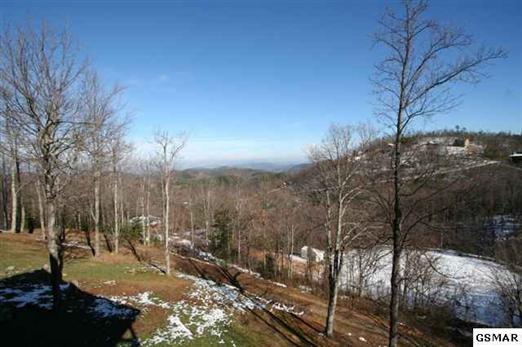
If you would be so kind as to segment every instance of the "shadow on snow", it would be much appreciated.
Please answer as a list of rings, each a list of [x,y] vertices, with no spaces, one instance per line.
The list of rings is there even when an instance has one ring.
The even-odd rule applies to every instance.
[[[4,346],[123,346],[134,346],[140,344],[132,326],[140,312],[138,309],[109,300],[83,291],[73,284],[65,282],[61,285],[63,299],[61,309],[57,312],[51,311],[52,300],[49,275],[44,269],[21,274],[0,280],[0,344]]]

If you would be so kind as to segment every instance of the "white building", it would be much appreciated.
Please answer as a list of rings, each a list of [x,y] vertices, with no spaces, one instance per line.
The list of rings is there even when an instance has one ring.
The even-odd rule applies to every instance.
[[[305,246],[301,248],[301,258],[308,259],[310,255],[310,259],[315,262],[320,262],[324,260],[324,251],[307,246]]]

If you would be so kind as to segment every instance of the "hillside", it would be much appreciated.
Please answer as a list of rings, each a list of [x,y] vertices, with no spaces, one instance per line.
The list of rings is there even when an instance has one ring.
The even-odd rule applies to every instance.
[[[211,168],[192,168],[179,171],[178,176],[181,181],[201,180],[212,179],[226,181],[237,179],[250,179],[260,177],[278,177],[280,174],[268,171],[256,169],[235,167],[223,166],[224,167]]]
[[[402,141],[402,154],[401,161],[406,173],[410,172],[417,176],[420,171],[429,170],[430,165],[434,167],[433,174],[438,175],[450,175],[464,171],[477,172],[488,166],[498,167],[500,172],[506,168],[517,170],[522,169],[510,160],[510,154],[522,150],[522,136],[504,133],[468,132],[458,132],[446,130],[429,132],[418,132],[404,137]],[[389,137],[381,137],[372,141],[370,148],[365,149],[365,152],[359,151],[358,159],[372,163],[373,166],[383,172],[388,171],[390,162],[389,155],[392,146]],[[299,184],[315,174],[313,164],[303,164],[286,171],[291,180]]]
[[[193,258],[174,256],[176,273],[169,278],[157,269],[162,252],[154,248],[145,248],[129,242],[121,255],[104,254],[98,259],[93,259],[79,235],[70,234],[65,251],[66,262],[62,288],[66,294],[63,313],[51,313],[49,305],[49,288],[47,283],[46,260],[45,246],[36,234],[0,234],[0,331],[4,343],[37,346],[49,345],[58,346],[85,345],[110,346],[140,345],[147,346],[220,346],[382,346],[386,344],[386,319],[379,314],[385,308],[373,308],[367,304],[341,299],[336,317],[336,334],[334,339],[327,339],[320,334],[326,310],[325,300],[279,283],[267,281],[234,268],[227,268]],[[428,331],[422,331],[406,323],[401,325],[404,346],[453,346],[450,342],[437,338]],[[31,335],[23,332],[29,323],[33,328]],[[54,334],[57,328],[61,334]]]

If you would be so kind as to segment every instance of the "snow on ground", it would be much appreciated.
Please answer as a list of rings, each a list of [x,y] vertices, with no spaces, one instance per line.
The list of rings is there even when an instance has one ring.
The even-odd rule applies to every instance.
[[[296,255],[292,255],[290,256],[292,261],[292,262],[301,263],[305,264],[307,261],[306,259]]]
[[[51,288],[49,285],[33,284],[35,285],[25,286],[21,288],[10,288],[6,287],[0,288],[0,302],[11,303],[15,303],[17,308],[23,308],[27,306],[35,306],[47,310],[52,310],[52,295]],[[99,297],[88,303],[86,311],[96,317],[105,318],[109,317],[119,319],[129,319],[135,317],[135,310],[105,298]],[[62,291],[69,289],[70,284],[64,284],[59,286]]]
[[[88,246],[77,241],[72,241],[68,242],[64,242],[63,241],[62,246],[76,248],[85,249],[89,250],[92,249]]]
[[[304,314],[304,311],[295,312],[295,306],[288,306],[282,303],[277,303],[277,302],[272,305],[272,309],[273,309],[290,313],[300,316]]]
[[[154,335],[147,340],[145,345],[153,345],[160,344],[166,341],[174,341],[186,339],[192,339],[193,335],[191,331],[182,323],[179,317],[175,315],[168,316],[168,323],[166,328],[162,330],[157,331]]]
[[[261,275],[257,272],[252,271],[238,266],[234,264],[235,265],[231,265],[231,267],[241,272],[250,274],[251,275],[257,278],[261,278]]]
[[[121,304],[128,305],[137,305],[145,312],[149,309],[147,308],[153,306],[160,307],[166,309],[172,308],[170,304],[158,298],[153,296],[152,292],[143,292],[133,296],[113,296],[108,299]]]
[[[147,339],[140,342],[144,346],[154,346],[160,344],[174,344],[204,336],[212,336],[222,344],[229,345],[235,345],[226,334],[235,315],[256,309],[264,309],[282,311],[301,316],[305,311],[297,311],[295,307],[287,304],[273,301],[245,292],[241,293],[237,288],[227,284],[218,284],[212,281],[185,274],[177,273],[176,277],[191,281],[192,285],[189,292],[185,295],[185,299],[174,302],[176,303],[167,302],[157,297],[151,292],[144,292],[131,296],[115,296],[108,298],[116,303],[137,306],[145,313],[151,307],[159,307],[167,310],[169,314],[166,325],[158,329]]]
[[[93,300],[87,301],[85,309],[93,318],[130,319],[136,317],[136,308],[145,313],[154,307],[166,310],[168,315],[166,324],[152,333],[150,337],[140,343],[144,346],[153,346],[161,344],[174,344],[204,336],[211,336],[221,343],[227,345],[236,345],[226,334],[235,316],[256,309],[264,309],[272,311],[281,311],[301,316],[305,311],[298,311],[295,306],[266,299],[247,292],[241,293],[236,287],[226,284],[218,284],[214,282],[189,275],[179,273],[175,276],[193,282],[184,299],[174,302],[168,302],[155,295],[152,291],[141,292],[134,295],[127,295],[104,297],[97,297]],[[6,302],[13,303],[18,309],[30,304],[45,309],[52,309],[52,297],[50,285],[30,285],[20,288],[0,287],[0,302]],[[66,290],[69,284],[61,285],[61,290]]]
[[[140,343],[144,346],[152,346],[160,344],[172,344],[194,339],[203,335],[209,335],[222,340],[232,319],[234,311],[238,308],[243,309],[248,306],[248,302],[237,301],[237,293],[228,287],[221,288],[213,282],[182,274],[177,274],[177,276],[194,282],[186,298],[173,303],[165,301],[150,292],[144,292],[131,296],[114,296],[109,299],[124,304],[138,306],[143,312],[147,312],[151,307],[158,307],[169,311],[166,325],[158,329],[148,338]],[[234,341],[228,341],[230,345]]]
[[[15,303],[17,308],[22,308],[28,305],[35,306],[48,310],[52,309],[52,298],[51,287],[47,285],[34,284],[36,285],[26,286],[23,288],[16,288],[0,287],[0,302]],[[69,284],[65,284],[60,286],[62,290],[66,290],[69,286]]]
[[[303,285],[299,285],[298,288],[301,292],[306,293],[310,293],[312,292],[312,288],[308,286]]]
[[[131,319],[136,316],[136,312],[134,309],[121,305],[116,304],[110,300],[103,298],[96,298],[93,302],[88,308],[87,311],[91,313],[96,317],[116,319]]]
[[[423,274],[429,274],[423,279],[429,281],[428,285],[420,290],[425,296],[431,296],[438,302],[448,302],[453,303],[455,311],[458,317],[469,321],[475,321],[491,325],[501,325],[504,319],[499,303],[499,298],[495,291],[495,284],[492,276],[493,272],[508,271],[500,265],[493,262],[475,257],[461,256],[453,252],[441,251],[428,251],[425,255],[414,254],[412,260]],[[389,281],[391,270],[391,253],[386,249],[379,252],[387,252],[379,258],[376,265],[377,271],[369,276],[367,280],[367,292],[374,296],[378,296],[389,291]],[[353,286],[355,278],[350,279],[349,270],[350,256],[349,252],[342,282],[345,288]]]
[[[425,276],[414,285],[420,296],[429,297],[440,303],[451,303],[457,316],[463,320],[478,322],[493,326],[502,325],[505,321],[500,305],[500,298],[496,292],[495,287],[494,273],[505,273],[509,271],[501,265],[486,259],[469,255],[462,255],[451,251],[434,250],[423,253],[413,252],[407,253],[404,258],[409,258],[410,264]],[[386,248],[377,248],[370,252],[362,254],[357,251],[347,252],[341,276],[341,287],[352,290],[359,287],[358,283],[363,283],[363,293],[377,299],[389,294],[389,282],[391,270],[391,251]],[[402,259],[403,266],[406,259]]]
[[[214,262],[218,259],[211,254],[212,253],[201,251],[203,250],[198,250],[198,255],[202,258],[210,262]]]
[[[286,288],[287,288],[287,285],[282,283],[269,280],[267,280],[271,283],[279,287]]]

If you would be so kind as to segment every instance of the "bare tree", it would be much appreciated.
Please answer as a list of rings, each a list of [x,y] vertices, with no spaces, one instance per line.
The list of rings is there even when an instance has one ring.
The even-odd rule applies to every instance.
[[[201,196],[203,207],[203,211],[205,227],[205,241],[208,241],[208,234],[213,223],[214,207],[214,196],[213,198],[214,185],[212,179],[209,179],[201,184]]]
[[[42,199],[42,189],[40,179],[37,178],[35,181],[35,189],[38,201],[38,206],[40,225],[41,230],[44,239],[47,239],[47,232],[45,226],[45,212],[44,205]]]
[[[380,107],[377,112],[392,132],[393,142],[392,158],[393,204],[391,223],[393,246],[393,259],[391,279],[389,346],[396,346],[398,338],[400,276],[399,264],[405,238],[402,228],[404,217],[401,204],[403,181],[403,173],[404,163],[401,158],[401,144],[404,135],[415,120],[429,117],[441,112],[447,111],[456,106],[457,98],[451,93],[450,86],[456,82],[477,82],[482,75],[481,68],[492,60],[505,57],[505,52],[500,49],[492,49],[480,48],[471,52],[472,39],[461,30],[442,26],[436,22],[423,18],[427,8],[427,2],[406,0],[402,2],[403,11],[398,14],[389,9],[379,22],[380,29],[375,35],[376,43],[388,51],[383,61],[376,66],[376,77],[373,79]]]
[[[22,223],[21,216],[22,204],[21,195],[21,184],[20,167],[21,163],[20,152],[19,135],[10,120],[13,116],[8,100],[10,95],[7,89],[3,89],[3,101],[1,111],[3,114],[3,120],[0,132],[1,136],[0,147],[0,152],[9,158],[10,180],[9,179],[11,202],[10,207],[11,211],[10,228],[9,227],[11,233],[20,232]],[[7,209],[7,198],[4,204],[6,204],[5,208]],[[8,195],[6,191],[6,199]]]
[[[143,241],[148,247],[150,244],[150,228],[151,220],[150,218],[151,214],[150,210],[151,206],[150,200],[151,192],[151,162],[145,161],[142,166],[143,175],[144,175],[143,181],[144,193],[144,209],[146,218],[143,220],[142,227],[144,227],[144,236]]]
[[[8,192],[7,188],[8,184],[8,179],[6,161],[5,154],[2,150],[1,156],[2,154],[2,178],[1,182],[2,194],[2,220],[3,220],[2,224],[2,228],[3,228],[7,229],[9,220],[8,203]]]
[[[190,229],[191,241],[191,249],[194,249],[195,245],[195,228],[194,207],[193,200],[194,188],[194,184],[189,184],[187,195],[188,201],[185,202],[185,205],[188,210],[189,214]]]
[[[514,266],[510,266],[500,270],[497,265],[491,268],[491,276],[495,291],[500,299],[501,308],[505,313],[507,322],[513,327],[518,327],[522,326],[522,270]]]
[[[49,252],[53,298],[53,307],[58,310],[60,302],[60,284],[63,267],[60,232],[55,229],[57,198],[66,180],[64,175],[75,161],[77,146],[81,139],[78,125],[81,117],[78,94],[78,82],[85,65],[77,63],[76,51],[67,32],[54,32],[44,25],[38,31],[31,28],[4,31],[1,41],[0,79],[2,83],[4,102],[7,102],[11,111],[8,115],[9,121],[19,132],[21,144],[28,158],[37,163],[42,182],[47,213],[46,228],[48,235],[47,247]]]
[[[320,146],[311,149],[310,159],[314,164],[316,172],[315,179],[315,195],[323,207],[324,215],[324,230],[326,234],[326,251],[325,258],[328,281],[328,309],[325,330],[327,336],[333,336],[334,318],[338,294],[340,275],[344,261],[344,254],[348,245],[361,235],[364,229],[360,222],[361,213],[354,213],[354,203],[364,188],[360,170],[363,160],[357,157],[356,131],[353,127],[345,126],[331,126],[327,135]]]
[[[6,141],[6,152],[11,161],[10,165],[11,209],[11,223],[10,230],[12,233],[20,231],[20,213],[21,197],[19,193],[21,188],[20,175],[19,141],[17,132],[12,129],[12,126],[9,121],[5,121],[5,128],[4,137]],[[9,109],[3,111],[9,113]],[[9,116],[7,116],[7,120],[9,120]]]
[[[84,142],[84,148],[92,164],[93,176],[94,202],[94,213],[93,213],[95,237],[95,256],[99,256],[100,252],[100,191],[102,170],[110,160],[112,156],[110,142],[115,136],[120,127],[116,122],[117,112],[116,103],[117,99],[121,93],[122,89],[117,86],[108,91],[104,89],[98,75],[94,72],[90,72],[85,75],[83,83],[83,106],[85,109],[85,124],[87,135]]]
[[[490,270],[490,279],[499,298],[500,309],[505,313],[506,322],[513,327],[522,327],[522,263],[520,259],[520,254],[522,243],[520,237],[513,236],[505,239],[497,240],[495,250],[495,258],[500,265],[492,263]]]
[[[172,180],[174,176],[174,168],[176,160],[185,143],[184,139],[179,140],[168,134],[168,132],[158,132],[155,134],[154,141],[159,148],[158,153],[158,162],[157,162],[161,176],[161,180],[163,204],[163,221],[165,244],[165,252],[166,274],[170,275],[171,271],[170,262],[169,231],[170,226],[169,222],[170,208],[170,192]]]
[[[126,122],[115,123],[109,143],[111,156],[113,189],[113,202],[114,224],[114,249],[115,253],[119,253],[120,226],[119,219],[120,215],[118,212],[120,203],[119,190],[119,165],[125,155],[131,148],[124,140],[124,136],[126,128]]]

